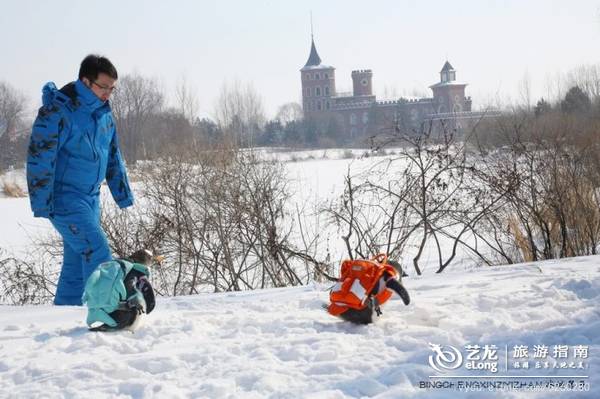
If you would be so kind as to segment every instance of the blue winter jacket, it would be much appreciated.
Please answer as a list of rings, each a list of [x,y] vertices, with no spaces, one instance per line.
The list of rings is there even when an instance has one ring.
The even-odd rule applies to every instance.
[[[99,99],[80,79],[58,90],[53,83],[47,83],[43,89],[43,104],[33,125],[27,159],[27,179],[31,205],[35,217],[52,217],[54,213],[54,199],[59,196],[74,193],[93,196],[99,194],[101,183],[106,179],[115,202],[122,208],[133,205],[133,197],[120,151],[113,117],[109,103]]]

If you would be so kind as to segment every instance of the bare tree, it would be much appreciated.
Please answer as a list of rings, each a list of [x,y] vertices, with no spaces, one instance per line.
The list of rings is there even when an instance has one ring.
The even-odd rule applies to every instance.
[[[582,89],[588,96],[593,103],[598,104],[600,103],[600,65],[581,65],[568,73],[566,79],[567,83],[567,87],[571,87],[576,86]]]
[[[150,117],[162,109],[164,97],[160,88],[155,79],[148,78],[135,73],[130,75],[125,75],[120,79],[118,89],[113,96],[112,101],[113,110],[126,159],[130,161],[148,158],[148,143],[150,139],[145,134]]]
[[[24,96],[19,92],[7,83],[0,81],[0,137],[6,134],[13,134],[18,129],[20,121],[24,114],[26,100]]]
[[[521,103],[523,107],[527,112],[531,111],[532,98],[531,97],[531,79],[530,75],[528,71],[526,71],[523,76],[519,83],[519,94]]]
[[[556,73],[554,74],[550,74],[545,77],[545,85],[546,93],[545,97],[548,101],[553,102],[557,102],[564,97],[564,95],[568,87],[565,78],[562,74]]]
[[[262,97],[260,95],[250,83],[243,85],[240,81],[236,80],[231,83],[224,82],[215,105],[214,113],[217,123],[222,131],[229,134],[243,146],[251,146],[257,133],[264,125],[266,119]]]
[[[22,133],[28,130],[24,125],[24,115],[26,99],[20,92],[13,88],[10,84],[0,81],[0,149],[0,171],[8,167],[24,162],[26,154],[27,142],[28,136]]]
[[[196,91],[191,84],[185,75],[178,80],[176,87],[175,95],[178,111],[188,120],[190,124],[194,123],[197,117],[199,102]]]
[[[283,126],[294,121],[300,121],[303,117],[303,110],[301,105],[295,102],[291,102],[282,105],[279,107],[275,119],[279,120],[279,121]]]

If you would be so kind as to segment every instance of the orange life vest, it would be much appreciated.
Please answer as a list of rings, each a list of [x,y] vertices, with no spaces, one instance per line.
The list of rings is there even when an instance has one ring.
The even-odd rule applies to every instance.
[[[392,295],[392,291],[385,286],[385,283],[379,284],[379,288],[378,292],[372,292],[378,282],[386,272],[393,277],[397,277],[397,273],[396,269],[387,263],[387,256],[384,254],[380,254],[370,260],[346,260],[342,262],[340,278],[330,292],[330,299],[331,303],[328,307],[328,312],[334,316],[338,316],[349,309],[363,310],[367,305],[371,297],[375,298],[377,305],[381,305],[387,301]]]

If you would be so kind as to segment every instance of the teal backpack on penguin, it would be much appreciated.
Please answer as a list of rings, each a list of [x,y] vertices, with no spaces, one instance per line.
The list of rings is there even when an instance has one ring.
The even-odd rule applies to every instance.
[[[87,321],[90,331],[110,331],[124,329],[134,330],[139,324],[142,314],[151,312],[155,306],[155,297],[153,289],[148,280],[150,273],[148,266],[154,258],[149,251],[138,251],[128,259],[117,259],[100,264],[87,280],[82,300],[88,309]]]

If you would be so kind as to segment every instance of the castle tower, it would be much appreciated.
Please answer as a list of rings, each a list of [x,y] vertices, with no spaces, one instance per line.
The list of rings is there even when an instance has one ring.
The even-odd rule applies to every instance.
[[[456,73],[454,69],[451,64],[447,61],[446,61],[441,71],[440,72],[440,82],[444,83],[451,82],[456,80]]]
[[[373,75],[371,70],[354,70],[351,74],[353,82],[353,96],[372,96],[372,75]]]
[[[456,71],[448,61],[446,61],[440,73],[440,82],[430,86],[432,90],[435,103],[435,111],[438,113],[458,112],[471,111],[471,102],[470,98],[465,97],[465,91],[466,83],[461,83],[456,81]]]
[[[311,48],[309,57],[304,67],[300,70],[301,74],[302,94],[302,104],[305,117],[317,116],[323,115],[331,109],[332,103],[331,98],[336,96],[335,81],[335,68],[321,64],[321,59],[318,54],[316,48],[313,37],[311,40]]]

